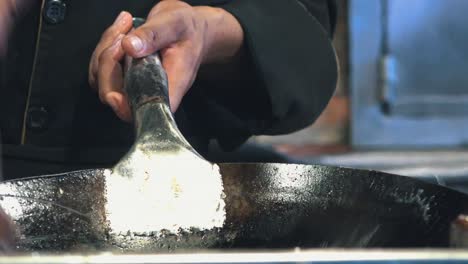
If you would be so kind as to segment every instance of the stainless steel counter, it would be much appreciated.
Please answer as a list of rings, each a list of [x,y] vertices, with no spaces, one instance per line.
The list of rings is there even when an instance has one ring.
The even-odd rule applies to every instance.
[[[377,151],[356,151],[344,154],[315,156],[301,158],[305,163],[349,167],[355,168],[375,170],[418,178],[433,183],[459,190],[468,194],[468,150],[423,150],[417,151],[413,150],[389,151]]]
[[[48,263],[52,264],[65,263],[106,263],[110,264],[125,263],[139,263],[137,264],[149,263],[240,263],[351,263],[355,264],[360,263],[390,263],[394,264],[399,263],[405,264],[416,263],[468,263],[468,251],[454,250],[437,250],[433,249],[419,250],[354,250],[334,249],[332,250],[302,250],[275,252],[262,252],[258,253],[248,252],[229,253],[217,252],[194,253],[178,254],[154,255],[113,255],[109,253],[105,253],[97,255],[75,255],[57,256],[37,255],[37,254],[18,256],[6,256],[0,257],[0,263],[15,263],[19,264],[40,263]]]

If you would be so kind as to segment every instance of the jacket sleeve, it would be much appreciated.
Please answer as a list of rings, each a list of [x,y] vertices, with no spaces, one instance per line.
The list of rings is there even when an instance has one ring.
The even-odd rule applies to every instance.
[[[247,68],[255,75],[255,79],[241,85],[246,95],[258,96],[252,104],[258,107],[269,108],[250,111],[250,120],[245,120],[245,124],[251,134],[275,135],[289,133],[303,128],[311,124],[316,120],[328,103],[335,89],[337,80],[337,63],[335,53],[331,43],[335,10],[331,0],[233,0],[220,6],[235,16],[243,27],[245,38],[245,44],[251,67]],[[249,102],[245,101],[244,106],[248,106]]]

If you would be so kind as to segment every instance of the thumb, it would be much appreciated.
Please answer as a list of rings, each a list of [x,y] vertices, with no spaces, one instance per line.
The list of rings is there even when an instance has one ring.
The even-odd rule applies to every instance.
[[[145,57],[167,47],[176,42],[182,37],[184,28],[180,26],[178,22],[173,17],[166,13],[158,16],[156,20],[155,18],[149,20],[144,24],[131,32],[123,39],[122,44],[125,53],[135,58]]]

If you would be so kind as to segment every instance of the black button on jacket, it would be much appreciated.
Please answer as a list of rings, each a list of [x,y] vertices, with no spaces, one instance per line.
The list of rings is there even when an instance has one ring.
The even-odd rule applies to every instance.
[[[88,66],[92,53],[102,34],[112,23],[122,10],[130,11],[134,16],[145,17],[158,0],[42,0],[26,15],[18,20],[10,40],[8,55],[0,63],[0,127],[6,168],[11,168],[21,160],[26,160],[38,165],[17,169],[27,171],[19,174],[34,175],[77,168],[111,165],[119,159],[133,141],[133,126],[119,120],[108,106],[101,104],[97,94],[88,85]],[[323,0],[193,0],[187,2],[193,5],[210,5],[224,8],[238,19],[244,30],[246,54],[242,60],[242,74],[215,73],[223,79],[199,77],[184,99],[176,115],[179,127],[189,140],[202,154],[209,140],[214,139],[227,150],[237,147],[252,135],[271,135],[291,132],[311,124],[319,115],[325,107],[333,93],[337,78],[337,65],[331,39],[335,10],[331,1]],[[42,163],[54,164],[54,170],[40,170]]]

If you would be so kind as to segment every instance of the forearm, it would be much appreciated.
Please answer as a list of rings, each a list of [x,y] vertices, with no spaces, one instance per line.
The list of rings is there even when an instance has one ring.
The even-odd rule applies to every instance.
[[[244,40],[244,33],[242,27],[233,15],[223,9],[214,7],[201,6],[199,7],[195,7],[195,12],[201,13],[206,19],[207,32],[205,49],[202,64],[209,64],[228,63],[234,60],[234,62],[241,52]]]
[[[242,27],[237,19],[232,14],[221,8],[204,6],[196,7],[194,9],[203,14],[207,21],[206,25],[208,28],[209,36],[206,37],[207,43],[202,64],[199,70],[198,77],[206,82],[217,83],[228,82],[239,79],[243,73],[243,68],[245,71],[247,53],[244,44],[244,32]]]
[[[233,14],[242,26],[244,34],[244,49],[247,55],[240,69],[250,69],[243,74],[250,74],[250,78],[243,78],[245,82],[237,85],[236,90],[232,91],[225,88],[226,97],[231,96],[233,101],[242,99],[242,105],[237,108],[231,106],[230,110],[237,116],[246,111],[251,113],[246,122],[247,129],[254,134],[281,134],[295,131],[312,123],[324,109],[332,95],[335,88],[337,77],[337,63],[331,41],[332,20],[329,15],[328,0],[309,0],[293,1],[273,0],[269,1],[253,0],[237,0],[223,6],[225,10]],[[247,94],[256,94],[256,97],[242,98],[234,98]],[[251,119],[258,119],[257,126]]]

